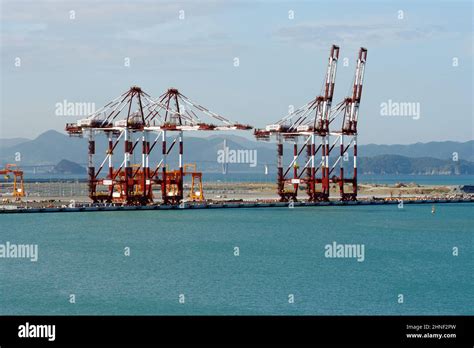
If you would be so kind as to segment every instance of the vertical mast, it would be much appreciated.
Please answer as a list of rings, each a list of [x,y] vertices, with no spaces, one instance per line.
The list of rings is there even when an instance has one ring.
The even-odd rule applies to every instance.
[[[333,45],[330,52],[325,84],[325,91],[322,102],[322,111],[321,118],[319,122],[320,126],[317,130],[322,142],[322,200],[329,200],[329,193],[330,189],[329,182],[329,161],[330,149],[329,144],[330,140],[329,133],[329,121],[334,90],[338,57],[339,57],[339,46]]]

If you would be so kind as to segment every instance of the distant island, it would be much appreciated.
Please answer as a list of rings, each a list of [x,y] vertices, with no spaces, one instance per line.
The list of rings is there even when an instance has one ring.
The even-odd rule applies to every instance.
[[[394,174],[417,175],[470,175],[474,174],[474,162],[462,160],[452,161],[454,160],[445,160],[429,157],[412,158],[398,155],[380,155],[372,157],[361,157],[358,166],[362,174]]]
[[[51,173],[56,174],[86,174],[87,172],[86,168],[74,162],[64,159],[63,158],[51,171]]]

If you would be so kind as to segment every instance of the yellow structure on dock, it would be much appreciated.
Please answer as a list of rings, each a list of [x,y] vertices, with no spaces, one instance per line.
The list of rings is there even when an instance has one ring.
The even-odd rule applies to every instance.
[[[20,198],[25,196],[24,184],[23,175],[23,171],[19,169],[17,165],[15,164],[6,164],[5,168],[4,169],[0,169],[0,175],[4,176],[5,180],[9,180],[10,178],[10,174],[13,174],[13,190],[12,195],[16,198]],[[5,185],[5,183],[1,184]]]

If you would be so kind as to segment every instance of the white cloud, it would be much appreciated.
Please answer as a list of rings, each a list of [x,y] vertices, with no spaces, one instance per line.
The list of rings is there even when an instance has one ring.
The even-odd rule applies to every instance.
[[[391,44],[404,41],[418,41],[430,39],[447,33],[441,26],[435,25],[427,25],[418,27],[414,27],[408,24],[378,23],[369,24],[361,23],[354,23],[350,24],[344,23],[302,23],[291,26],[282,27],[274,32],[274,37],[278,40],[288,43],[293,43],[306,46],[327,48],[330,44],[335,43],[346,46],[362,46],[372,44]]]

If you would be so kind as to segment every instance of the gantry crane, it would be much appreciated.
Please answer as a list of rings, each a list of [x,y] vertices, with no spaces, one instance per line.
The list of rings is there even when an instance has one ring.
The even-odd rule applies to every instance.
[[[10,174],[12,174],[13,178],[13,189],[12,196],[16,198],[20,198],[25,196],[24,184],[23,175],[23,171],[19,169],[17,165],[15,164],[6,164],[5,168],[4,169],[0,169],[0,175],[4,175],[3,176],[5,180],[9,180],[10,178]]]
[[[258,140],[269,140],[274,137],[277,143],[277,182],[278,194],[281,201],[296,201],[300,184],[305,184],[309,201],[329,201],[330,182],[339,183],[341,194],[341,200],[355,200],[357,195],[357,170],[356,166],[357,148],[357,122],[367,51],[364,47],[360,49],[353,89],[353,95],[344,99],[332,109],[337,64],[339,53],[339,46],[333,45],[330,52],[323,89],[324,92],[301,107],[281,119],[275,124],[267,125],[265,129],[256,129],[254,134]],[[344,177],[343,158],[351,144],[354,149],[354,168],[353,177],[349,179]],[[293,159],[284,171],[283,158],[284,141],[293,143]],[[344,111],[344,116],[342,130],[333,132],[330,128],[331,123]],[[331,166],[331,151],[339,140],[341,149],[333,166]],[[349,194],[344,194],[344,183],[351,183],[353,187],[353,192]],[[331,175],[335,167],[339,163],[341,167],[339,178]],[[306,159],[302,168],[297,162],[302,156],[306,148]],[[352,140],[346,148],[344,144],[344,136],[351,136]],[[321,162],[317,163],[316,156],[321,149]],[[302,139],[302,144],[300,149],[297,142]]]
[[[281,119],[275,124],[266,126],[265,130],[256,130],[254,134],[258,140],[269,140],[271,136],[275,136],[277,143],[277,189],[281,201],[297,200],[298,191],[300,184],[305,184],[310,201],[318,201],[327,200],[329,196],[329,180],[327,167],[329,159],[329,121],[334,90],[337,64],[339,55],[339,49],[338,45],[332,45],[330,51],[322,93],[301,107]],[[283,161],[283,141],[293,142],[293,159],[284,172]],[[299,170],[298,160],[305,149],[308,157],[304,166]],[[321,162],[317,165],[316,156],[321,149]],[[303,145],[298,149],[298,141],[303,137]],[[287,176],[292,169],[292,176]],[[321,142],[315,147],[318,139]],[[316,189],[319,183],[320,190]]]
[[[209,131],[250,130],[251,126],[234,122],[190,100],[175,88],[171,88],[155,99],[138,87],[133,85],[129,90],[89,116],[74,123],[66,125],[66,131],[72,136],[89,136],[89,196],[95,202],[118,202],[131,205],[145,205],[153,202],[153,189],[161,188],[162,204],[177,204],[183,200],[184,160],[184,131]],[[96,134],[105,134],[109,140],[105,158],[96,170],[94,163],[95,147],[95,138]],[[118,169],[114,168],[113,156],[120,141],[123,141],[123,160]],[[173,148],[177,148],[178,162],[178,169],[170,172],[168,162]],[[150,154],[161,140],[161,159],[155,166],[150,161]],[[193,195],[195,200],[203,199],[201,173],[196,173],[192,179],[200,182],[199,195],[196,190]],[[132,164],[132,158],[137,146],[141,141],[141,163]],[[101,179],[99,175],[107,162],[109,171]],[[169,135],[173,140],[169,142]]]

